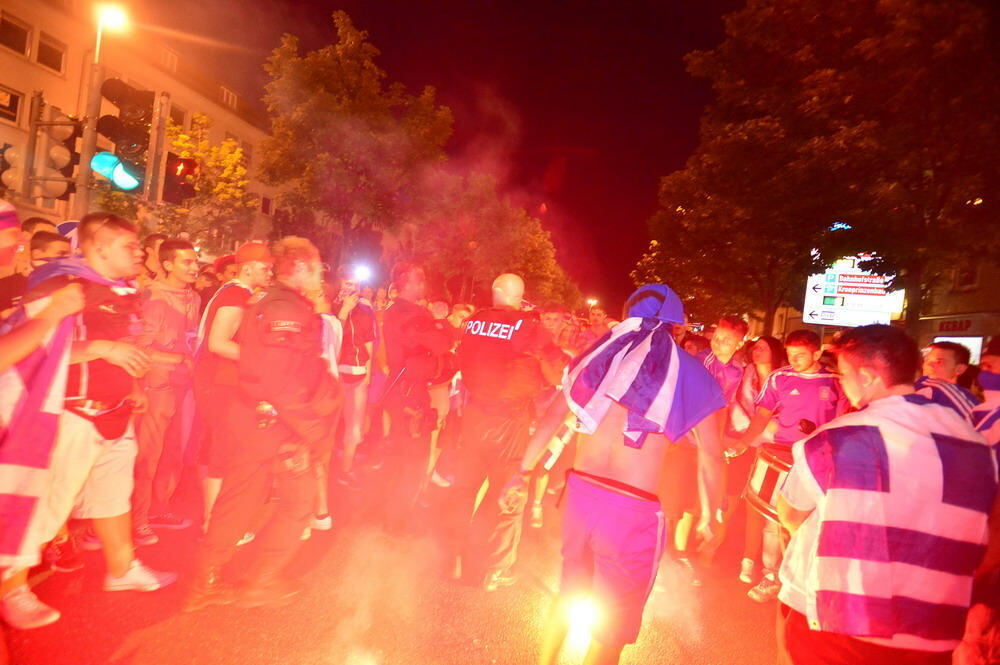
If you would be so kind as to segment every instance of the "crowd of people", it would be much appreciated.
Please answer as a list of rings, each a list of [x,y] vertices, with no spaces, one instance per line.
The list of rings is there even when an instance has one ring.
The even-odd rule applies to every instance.
[[[544,526],[546,497],[561,504],[563,575],[538,662],[557,663],[573,599],[587,594],[604,607],[604,620],[595,628],[586,663],[614,663],[639,634],[644,608],[667,550],[691,585],[700,586],[722,542],[743,523],[743,558],[731,574],[749,586],[750,600],[776,603],[780,663],[987,663],[1000,656],[1000,500],[1000,336],[992,338],[974,369],[966,346],[938,342],[923,350],[898,327],[875,325],[845,330],[827,344],[810,330],[750,338],[746,319],[729,315],[695,335],[677,294],[664,284],[640,286],[615,321],[596,306],[583,319],[561,304],[530,305],[520,276],[499,274],[483,307],[434,299],[421,265],[399,262],[381,288],[349,265],[330,270],[311,241],[296,237],[247,244],[207,264],[189,240],[156,234],[140,239],[135,224],[109,213],[91,213],[79,221],[72,244],[44,219],[19,220],[12,207],[0,201],[0,267],[17,267],[0,285],[0,616],[10,629],[31,629],[58,621],[60,612],[36,597],[28,573],[36,565],[67,573],[83,568],[79,548],[103,551],[106,591],[154,591],[178,581],[176,573],[151,569],[136,554],[167,530],[199,529],[196,572],[187,585],[185,612],[231,603],[246,608],[290,603],[303,587],[287,564],[312,532],[332,529],[331,505],[339,496],[377,484],[370,519],[393,536],[428,535],[440,543],[443,576],[493,590],[513,584],[523,528]],[[198,514],[179,504],[179,485],[195,478],[201,500]],[[237,576],[228,564],[242,547],[252,554]]]

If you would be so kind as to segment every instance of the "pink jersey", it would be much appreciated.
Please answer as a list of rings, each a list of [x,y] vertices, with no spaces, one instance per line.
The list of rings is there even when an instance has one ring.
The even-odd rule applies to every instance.
[[[775,443],[789,446],[846,411],[848,406],[837,375],[829,372],[801,373],[794,371],[789,365],[771,373],[756,400],[756,406],[770,410],[776,418],[778,426],[774,439]]]

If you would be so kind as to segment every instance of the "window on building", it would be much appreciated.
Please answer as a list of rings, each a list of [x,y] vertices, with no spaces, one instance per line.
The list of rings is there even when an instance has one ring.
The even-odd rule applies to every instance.
[[[223,86],[221,88],[221,95],[223,103],[227,106],[234,109],[237,108],[238,102],[238,97],[235,92]]]
[[[164,47],[160,53],[160,62],[164,69],[172,73],[176,73],[178,66],[178,53],[172,50]]]
[[[63,73],[66,49],[66,45],[43,31],[40,35],[36,59],[38,63],[57,72]]]
[[[186,120],[187,112],[183,109],[175,104],[171,104],[170,111],[170,119],[172,123],[182,128],[186,128]]]
[[[272,199],[268,197],[261,196],[261,212],[265,215],[272,216],[273,210]]]
[[[0,14],[0,44],[19,53],[28,55],[29,41],[31,29],[29,25],[18,19],[5,11]]]
[[[960,267],[956,268],[954,272],[953,285],[953,290],[963,291],[972,290],[978,287],[979,283],[979,266],[977,262],[973,262]]]
[[[15,124],[18,124],[19,111],[22,105],[23,99],[23,94],[7,88],[0,86],[0,119],[6,120]]]
[[[241,142],[241,146],[247,168],[250,168],[252,164],[253,148],[251,144],[247,142]]]

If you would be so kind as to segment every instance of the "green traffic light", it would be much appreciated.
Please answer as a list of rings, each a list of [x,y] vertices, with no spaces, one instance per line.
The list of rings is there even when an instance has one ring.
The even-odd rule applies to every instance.
[[[116,187],[124,191],[133,191],[142,184],[141,178],[129,170],[130,165],[124,162],[116,155],[107,151],[103,151],[94,155],[91,161],[91,169],[95,172],[109,180]]]

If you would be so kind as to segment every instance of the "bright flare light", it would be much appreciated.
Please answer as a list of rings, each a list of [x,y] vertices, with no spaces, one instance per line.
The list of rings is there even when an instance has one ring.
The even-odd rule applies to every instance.
[[[363,264],[359,264],[354,269],[354,277],[358,282],[365,283],[371,279],[372,275],[372,271],[370,267]]]
[[[586,301],[587,305],[592,308],[598,305],[599,301],[595,298],[588,298]]]
[[[99,5],[97,9],[98,20],[101,27],[108,30],[116,32],[121,32],[127,30],[130,24],[128,15],[122,6],[116,5]]]
[[[565,609],[569,631],[567,637],[567,645],[569,650],[574,653],[585,653],[591,641],[593,631],[601,621],[601,612],[595,601],[589,597],[577,597],[568,601]]]

